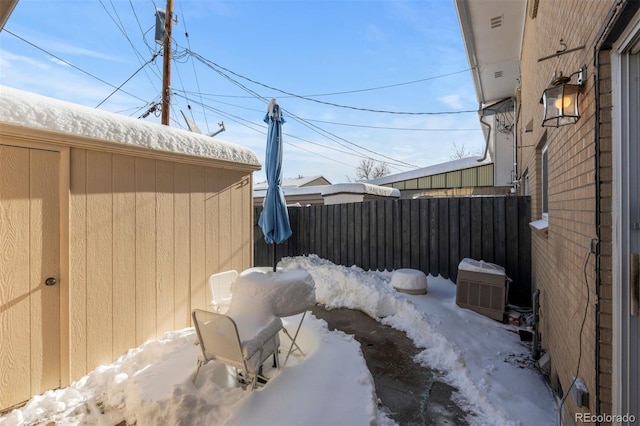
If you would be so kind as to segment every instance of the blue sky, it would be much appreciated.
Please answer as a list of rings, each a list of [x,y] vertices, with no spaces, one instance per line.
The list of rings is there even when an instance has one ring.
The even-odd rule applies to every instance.
[[[363,157],[387,162],[393,174],[448,161],[455,150],[454,143],[471,152],[484,148],[477,113],[439,114],[445,112],[474,111],[478,108],[453,0],[391,1],[306,1],[256,1],[174,0],[174,12],[178,19],[173,28],[173,45],[171,126],[187,128],[180,111],[190,114],[203,132],[214,132],[223,120],[227,130],[217,137],[252,148],[263,161],[267,127],[263,120],[268,100],[275,96],[286,114],[283,177],[323,175],[335,183],[355,177],[355,169]],[[166,0],[20,0],[0,36],[0,84],[138,118],[161,96],[162,56],[145,65],[160,47],[154,43],[155,8],[165,9]],[[258,171],[254,180],[264,180],[264,171]],[[160,122],[153,114],[145,119]],[[109,95],[126,81],[121,90]]]

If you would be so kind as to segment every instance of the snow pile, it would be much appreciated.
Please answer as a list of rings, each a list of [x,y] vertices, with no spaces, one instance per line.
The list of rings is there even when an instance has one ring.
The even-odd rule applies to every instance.
[[[284,258],[278,265],[287,268],[297,267],[305,269],[311,274],[316,285],[316,299],[318,303],[325,305],[329,308],[347,308],[361,310],[374,319],[380,319],[405,308],[410,302],[398,299],[395,291],[389,284],[389,273],[366,273],[361,268],[354,266],[349,268],[335,265],[331,262],[314,255],[308,257]]]
[[[188,424],[275,425],[290,424],[341,425],[392,424],[377,406],[373,380],[364,360],[358,343],[352,337],[338,331],[330,332],[325,322],[307,314],[298,338],[298,343],[308,355],[303,358],[293,356],[279,373],[269,369],[266,374],[274,376],[265,387],[252,392],[233,386],[223,365],[212,361],[202,368],[195,386],[192,381],[198,354],[193,328],[167,333],[162,339],[145,343],[108,366],[102,366],[69,387],[34,397],[27,405],[0,418],[1,426],[56,422],[64,424],[116,424],[124,420],[131,424]],[[554,400],[548,387],[529,362],[529,348],[520,341],[514,327],[497,322],[471,311],[455,306],[455,284],[440,277],[429,277],[429,294],[413,296],[397,292],[391,286],[391,273],[365,271],[360,268],[337,266],[312,254],[307,257],[285,258],[279,265],[286,268],[299,267],[307,269],[315,281],[317,301],[328,306],[360,309],[383,323],[405,332],[422,351],[416,357],[417,362],[441,372],[443,379],[457,388],[456,403],[470,413],[467,419],[468,423],[490,425],[531,425],[554,424],[556,419]],[[301,316],[284,318],[289,331],[295,330]],[[288,339],[282,338],[282,345],[286,352]]]
[[[142,147],[253,165],[259,167],[259,162],[255,153],[250,149],[234,144],[214,139],[210,137],[109,112],[54,99],[7,87],[0,86],[0,121],[22,126],[56,131],[119,143],[137,145]]]
[[[419,270],[403,268],[394,271],[392,275],[391,284],[396,290],[410,294],[426,294],[428,285],[426,274]]]
[[[464,258],[459,264],[458,269],[461,271],[465,271],[498,275],[505,275],[505,268],[501,266],[481,260],[476,260],[468,258]]]
[[[274,272],[270,266],[266,268],[252,268],[241,273],[233,285],[233,295],[231,305],[233,312],[240,315],[255,310],[258,306],[262,306],[271,313],[283,317],[294,315],[308,310],[316,303],[315,296],[315,284],[309,273],[302,269],[292,269],[284,270],[280,268]]]
[[[266,374],[274,376],[265,387],[253,392],[234,386],[225,366],[212,361],[201,369],[195,386],[192,381],[200,348],[194,344],[195,336],[193,327],[165,334],[162,339],[148,342],[130,351],[111,365],[100,367],[67,388],[48,392],[32,398],[26,406],[0,418],[0,426],[55,422],[66,425],[117,424],[124,420],[129,424],[149,425],[172,424],[251,424],[270,425],[293,424],[392,424],[377,408],[374,385],[358,344],[353,337],[340,332],[329,332],[325,323],[308,314],[297,340],[307,355],[304,359],[290,357],[286,367],[276,374],[272,369]],[[299,317],[291,317],[290,329],[298,325]]]

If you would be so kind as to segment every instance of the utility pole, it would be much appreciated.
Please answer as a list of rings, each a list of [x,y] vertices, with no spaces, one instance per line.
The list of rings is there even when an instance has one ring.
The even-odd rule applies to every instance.
[[[165,15],[165,26],[163,46],[163,79],[162,96],[161,119],[162,124],[169,125],[170,121],[170,81],[171,47],[172,22],[173,20],[173,0],[167,0]]]

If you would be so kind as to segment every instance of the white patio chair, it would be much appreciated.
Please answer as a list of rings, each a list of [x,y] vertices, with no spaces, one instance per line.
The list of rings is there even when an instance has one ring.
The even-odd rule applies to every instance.
[[[265,381],[268,379],[261,374],[261,366],[270,356],[274,355],[275,366],[279,370],[279,363],[277,355],[279,344],[279,332],[283,327],[281,319],[272,315],[265,321],[255,322],[255,318],[241,319],[237,322],[229,316],[213,312],[197,309],[193,309],[192,316],[202,353],[199,357],[197,367],[193,381],[195,383],[201,367],[213,360],[224,364],[233,367],[238,377],[238,370],[242,371],[245,377],[245,384],[252,389],[256,387],[259,378]]]
[[[234,270],[229,270],[223,272],[212,274],[208,280],[208,284],[211,295],[211,306],[214,311],[220,313],[225,313],[229,307],[232,295],[231,287],[238,277],[238,272]]]

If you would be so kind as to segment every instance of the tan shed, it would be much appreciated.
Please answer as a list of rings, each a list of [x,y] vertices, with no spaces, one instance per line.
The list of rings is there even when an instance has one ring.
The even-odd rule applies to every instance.
[[[16,405],[43,391],[67,385],[102,364],[110,363],[128,350],[167,331],[190,326],[190,310],[207,306],[206,278],[212,273],[228,269],[244,270],[253,264],[252,172],[261,168],[255,153],[247,148],[187,132],[0,86],[0,410]]]

